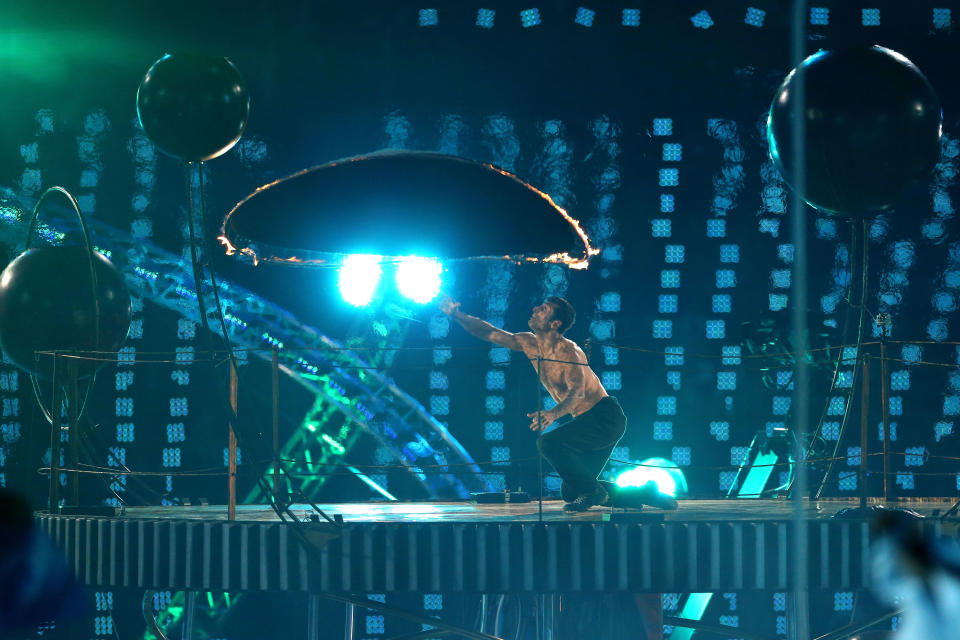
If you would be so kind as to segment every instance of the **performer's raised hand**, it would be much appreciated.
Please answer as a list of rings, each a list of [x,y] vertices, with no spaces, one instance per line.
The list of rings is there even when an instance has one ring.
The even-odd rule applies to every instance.
[[[440,300],[439,307],[441,312],[449,316],[453,315],[459,310],[460,304],[459,302],[455,302],[450,296],[445,296]]]

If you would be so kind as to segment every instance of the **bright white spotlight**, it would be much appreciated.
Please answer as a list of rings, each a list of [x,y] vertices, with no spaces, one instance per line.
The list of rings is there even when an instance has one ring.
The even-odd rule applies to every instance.
[[[401,293],[406,297],[420,304],[424,304],[432,300],[438,295],[440,289],[442,265],[435,259],[413,256],[401,258],[401,260],[397,268],[397,285]]]
[[[377,287],[382,272],[380,255],[353,254],[344,257],[339,273],[338,285],[343,299],[351,305],[359,307],[369,304]]]

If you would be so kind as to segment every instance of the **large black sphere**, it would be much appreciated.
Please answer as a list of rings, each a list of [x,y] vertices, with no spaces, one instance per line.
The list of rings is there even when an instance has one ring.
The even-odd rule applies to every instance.
[[[51,375],[53,360],[50,356],[35,357],[35,351],[70,350],[118,351],[125,340],[131,319],[130,297],[122,276],[109,260],[97,252],[93,254],[99,289],[100,319],[99,341],[96,334],[94,298],[90,275],[88,252],[84,247],[34,247],[14,259],[0,274],[0,347],[11,360],[26,371],[48,379]],[[101,364],[82,360],[78,375],[89,376]],[[62,359],[56,366],[64,366]]]
[[[793,110],[799,107],[797,96],[798,83],[803,80],[805,96],[802,118],[805,127],[806,181],[800,196],[813,207],[827,212],[848,215],[864,215],[892,208],[906,190],[928,175],[938,160],[942,117],[939,101],[931,85],[916,66],[899,53],[879,46],[832,51],[822,51],[809,57],[788,75],[775,95],[769,114],[767,132],[771,155],[786,180],[793,186]]]
[[[250,98],[244,81],[237,68],[225,57],[177,54],[166,55],[155,62],[143,77],[137,93],[137,111],[140,122],[149,138],[164,152],[187,161],[205,161],[226,153],[240,138],[246,126],[249,113]]]

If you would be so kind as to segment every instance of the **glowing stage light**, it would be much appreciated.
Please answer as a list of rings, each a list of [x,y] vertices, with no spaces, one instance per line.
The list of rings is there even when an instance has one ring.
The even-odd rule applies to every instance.
[[[413,256],[409,256],[401,259],[397,269],[396,280],[398,288],[403,295],[417,303],[424,304],[434,299],[440,291],[442,265],[435,259]]]
[[[355,254],[344,257],[339,273],[338,285],[343,299],[351,305],[360,307],[369,304],[377,287],[382,271],[380,263],[381,257],[376,255]]]
[[[688,491],[688,486],[684,475],[677,465],[671,461],[663,458],[650,458],[642,461],[640,465],[622,473],[617,478],[615,482],[618,487],[642,486],[651,480],[656,484],[660,492],[672,496],[685,495]]]

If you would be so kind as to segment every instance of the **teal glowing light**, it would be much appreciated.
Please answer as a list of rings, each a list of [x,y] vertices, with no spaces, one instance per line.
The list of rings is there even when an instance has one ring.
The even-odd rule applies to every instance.
[[[443,266],[435,259],[413,256],[401,258],[397,268],[396,280],[398,288],[404,296],[420,304],[424,304],[434,299],[439,293],[441,282],[440,278]]]
[[[690,593],[683,607],[679,617],[682,619],[697,621],[701,620],[712,597],[713,593]],[[678,624],[671,636],[671,640],[689,640],[694,634],[694,629],[690,627],[684,627]]]
[[[359,307],[369,304],[377,287],[382,271],[380,262],[382,257],[376,255],[354,254],[345,257],[339,271],[338,285],[343,299],[351,305]]]
[[[688,492],[688,486],[684,474],[674,462],[663,458],[650,458],[643,461],[636,466],[620,474],[616,479],[616,484],[621,487],[635,486],[640,487],[651,481],[656,484],[660,492],[674,497],[684,495]]]
[[[737,497],[744,498],[760,498],[778,460],[777,454],[771,451],[767,453],[758,452],[753,462],[750,466],[742,485],[738,492]]]

